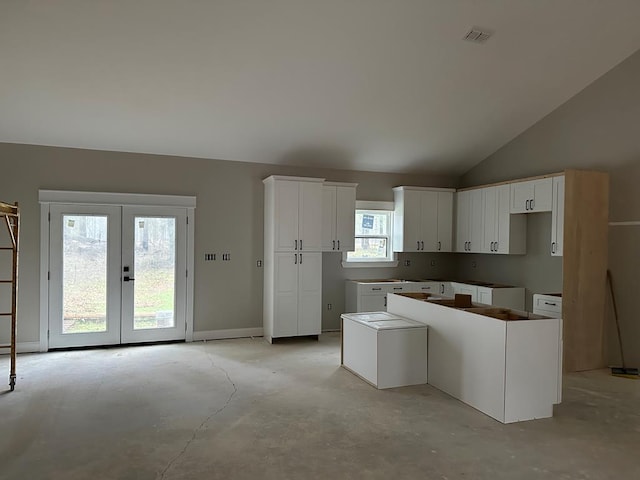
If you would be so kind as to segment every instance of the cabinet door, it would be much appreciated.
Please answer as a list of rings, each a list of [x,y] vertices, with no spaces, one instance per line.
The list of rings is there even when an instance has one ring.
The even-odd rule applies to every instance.
[[[336,242],[336,249],[340,251],[355,251],[355,215],[356,193],[355,187],[341,186],[336,187],[336,211],[335,216],[336,232],[335,236]]]
[[[481,250],[484,253],[493,253],[497,250],[498,232],[498,192],[497,187],[487,187],[487,188],[482,189],[484,218],[484,227],[483,240]]]
[[[453,282],[452,281],[451,286],[454,294],[461,294],[470,295],[473,302],[478,302],[478,290],[477,286]]]
[[[469,242],[468,250],[477,253],[482,251],[482,245],[484,233],[484,225],[482,197],[482,189],[469,190],[470,195],[469,234]]]
[[[454,295],[453,286],[452,288],[451,282],[441,282],[439,283],[440,289],[440,295],[447,297],[453,297]]]
[[[437,199],[438,208],[437,215],[437,251],[448,252],[452,252],[453,226],[453,192],[437,192]]]
[[[386,311],[386,294],[382,294],[380,295],[364,295],[360,297],[360,311],[365,312]]]
[[[469,240],[469,226],[470,204],[470,190],[456,193],[456,228],[455,237],[456,245],[455,252],[467,252],[467,244]]]
[[[299,239],[298,232],[299,189],[298,182],[292,181],[276,181],[274,186],[275,190],[275,251],[293,251]]]
[[[511,213],[529,213],[546,211],[550,211],[552,206],[552,193],[553,185],[552,178],[544,178],[542,179],[511,183]]]
[[[563,256],[563,242],[564,220],[564,186],[565,188],[564,176],[553,178],[553,198],[552,213],[551,244],[551,256]]]
[[[322,191],[323,185],[318,182],[299,182],[299,193],[298,228],[299,242],[303,246],[298,245],[299,250],[320,252],[322,240]]]
[[[511,194],[511,213],[527,213],[530,211],[529,206],[530,202],[534,197],[534,185],[533,181],[525,181],[521,182],[517,182],[510,184]]]
[[[336,187],[332,186],[323,186],[322,191],[322,251],[336,251],[336,246],[335,240],[336,238]]]
[[[273,337],[279,337],[294,336],[298,334],[298,253],[289,252],[287,253],[276,253],[274,258],[275,276],[274,295],[275,293],[275,310],[273,330]]]
[[[478,302],[481,303],[488,305],[492,305],[492,290],[491,288],[483,287],[477,287],[477,290]]]
[[[546,178],[533,181],[534,185],[534,190],[533,203],[531,207],[533,212],[552,211],[553,187],[553,178]]]
[[[298,313],[297,335],[317,335],[321,333],[322,291],[322,254],[318,252],[300,253],[298,257]]]
[[[425,251],[434,252],[438,250],[438,192],[422,191],[420,197],[420,251]]]
[[[413,190],[404,190],[403,220],[403,240],[402,251],[419,251],[421,244],[419,243],[421,239],[421,192]]]

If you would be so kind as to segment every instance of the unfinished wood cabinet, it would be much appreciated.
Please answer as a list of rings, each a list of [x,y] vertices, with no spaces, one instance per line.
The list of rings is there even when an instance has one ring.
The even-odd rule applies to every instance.
[[[568,372],[598,369],[606,366],[604,356],[603,339],[606,298],[606,276],[608,257],[609,174],[603,172],[572,170],[566,170],[564,174],[563,259],[562,317],[564,322],[564,368]]]

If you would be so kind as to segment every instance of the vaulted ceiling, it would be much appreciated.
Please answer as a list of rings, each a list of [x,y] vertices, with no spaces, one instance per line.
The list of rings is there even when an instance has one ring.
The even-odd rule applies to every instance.
[[[640,0],[107,0],[4,0],[0,8],[0,141],[187,156],[230,160],[392,172],[464,173],[640,48]],[[463,40],[471,26],[493,33],[483,45]]]

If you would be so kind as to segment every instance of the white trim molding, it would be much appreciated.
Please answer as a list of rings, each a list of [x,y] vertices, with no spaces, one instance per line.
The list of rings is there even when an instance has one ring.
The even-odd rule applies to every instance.
[[[16,343],[16,351],[18,354],[27,353],[40,353],[40,342],[36,341],[37,342],[20,342]],[[11,352],[7,349],[5,352],[4,348],[0,353],[0,355],[7,355]]]
[[[219,330],[199,331],[193,332],[193,341],[213,340],[226,339],[238,338],[259,337],[263,336],[263,327],[258,327],[256,328],[251,328],[229,329]]]
[[[622,221],[620,222],[609,222],[609,226],[640,226],[640,221]]]
[[[146,206],[196,208],[196,196],[190,196],[166,195],[99,192],[69,191],[43,190],[39,190],[39,203],[45,203],[72,204],[76,203],[80,204],[101,205],[132,206]]]

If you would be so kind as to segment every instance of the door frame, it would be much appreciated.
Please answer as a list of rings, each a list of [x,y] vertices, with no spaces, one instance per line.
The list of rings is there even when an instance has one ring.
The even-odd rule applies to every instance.
[[[185,317],[186,325],[185,342],[193,342],[194,267],[194,245],[196,196],[189,196],[96,192],[45,190],[39,190],[39,199],[41,215],[40,224],[40,317],[39,350],[45,353],[49,348],[48,334],[49,328],[49,276],[50,208],[52,204],[106,205],[124,207],[139,207],[143,206],[160,207],[175,207],[187,209],[187,236],[186,247],[187,251],[186,266],[186,294]]]

